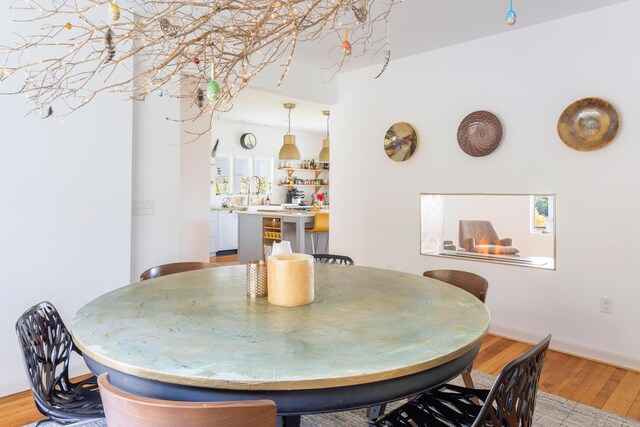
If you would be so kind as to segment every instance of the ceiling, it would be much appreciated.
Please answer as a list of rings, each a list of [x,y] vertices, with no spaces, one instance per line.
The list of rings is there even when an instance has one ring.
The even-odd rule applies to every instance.
[[[503,21],[510,4],[508,0],[405,0],[394,6],[390,18],[390,44],[392,60],[505,32],[512,31],[583,12],[624,2],[630,0],[513,0],[513,7],[519,17],[515,26],[509,26]],[[287,112],[282,105],[290,101],[298,106],[292,112],[292,130],[322,132],[326,131],[326,120],[322,113],[328,106],[248,87],[243,90],[234,102],[233,110],[218,115],[222,119],[287,129]],[[342,58],[340,34],[330,33],[318,41],[299,44],[293,61],[317,68],[331,70],[332,65]],[[364,53],[355,46],[353,53],[343,65],[341,72],[383,63],[384,58],[384,24],[377,26],[373,39],[383,40],[381,44]],[[374,8],[384,0],[370,0]]]
[[[278,94],[248,87],[243,89],[234,101],[233,107],[230,111],[217,115],[220,119],[252,124],[263,125],[277,128],[286,129],[288,125],[288,110],[283,107],[285,103],[296,103],[296,108],[291,111],[291,130],[296,131],[326,132],[326,117],[322,115],[323,110],[330,110],[329,106]]]
[[[389,26],[389,41],[392,60],[460,43],[526,27],[599,8],[625,2],[629,0],[513,0],[513,8],[519,17],[515,26],[508,26],[504,19],[509,6],[509,0],[405,0],[401,4],[396,0],[397,4],[392,9]],[[342,57],[340,34],[332,33],[318,41],[299,44],[294,57],[297,62],[320,68],[330,67]],[[353,53],[341,69],[345,71],[381,63],[384,61],[384,41],[363,54],[363,49],[354,47]],[[377,27],[372,40],[384,39],[384,24]],[[372,0],[374,6],[385,0]]]

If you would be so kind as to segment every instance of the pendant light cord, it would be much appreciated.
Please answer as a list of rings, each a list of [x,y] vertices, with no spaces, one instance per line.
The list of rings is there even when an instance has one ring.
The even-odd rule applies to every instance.
[[[291,108],[289,108],[288,115],[288,128],[287,135],[290,135],[290,130],[291,130],[290,126],[291,120]]]

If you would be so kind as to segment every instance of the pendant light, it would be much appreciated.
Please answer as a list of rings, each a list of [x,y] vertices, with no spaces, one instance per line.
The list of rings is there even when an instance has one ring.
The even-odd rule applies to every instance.
[[[327,117],[327,126],[326,139],[323,140],[323,147],[320,152],[318,157],[320,162],[329,162],[330,156],[330,152],[329,143],[330,145],[329,136],[329,125],[330,111],[326,110],[322,114]]]
[[[300,160],[301,156],[299,151],[295,143],[295,135],[291,135],[291,110],[295,108],[295,104],[290,103],[286,103],[283,107],[289,110],[288,115],[288,129],[287,133],[283,138],[283,144],[279,152],[279,160]]]

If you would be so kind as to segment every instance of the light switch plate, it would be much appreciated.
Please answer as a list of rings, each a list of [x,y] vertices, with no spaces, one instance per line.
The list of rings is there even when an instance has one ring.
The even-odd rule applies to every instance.
[[[133,216],[152,215],[154,214],[154,200],[148,201],[132,201],[132,212]]]

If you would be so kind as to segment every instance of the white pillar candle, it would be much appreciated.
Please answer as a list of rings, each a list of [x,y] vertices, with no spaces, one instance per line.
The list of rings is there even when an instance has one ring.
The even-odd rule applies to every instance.
[[[285,254],[273,255],[268,258],[268,302],[275,305],[294,307],[308,304],[314,301],[314,275],[313,256],[305,254],[291,253],[293,254]]]

